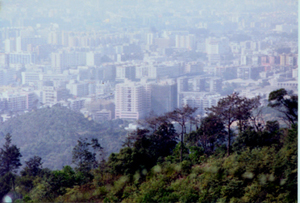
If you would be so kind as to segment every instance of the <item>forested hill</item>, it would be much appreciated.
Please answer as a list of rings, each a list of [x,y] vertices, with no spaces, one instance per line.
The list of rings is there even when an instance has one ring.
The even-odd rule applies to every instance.
[[[0,125],[0,145],[2,146],[4,142],[4,137],[9,132],[12,136],[12,142],[18,146],[22,155],[22,160],[25,161],[36,155],[41,157],[44,163],[43,166],[52,169],[60,169],[65,165],[70,165],[72,158],[72,150],[77,143],[78,138],[97,138],[107,154],[118,151],[120,148],[126,132],[118,126],[123,123],[121,120],[109,121],[100,124],[86,118],[80,113],[75,112],[63,107],[58,106],[54,106],[51,108],[45,108],[16,117],[9,120]]]

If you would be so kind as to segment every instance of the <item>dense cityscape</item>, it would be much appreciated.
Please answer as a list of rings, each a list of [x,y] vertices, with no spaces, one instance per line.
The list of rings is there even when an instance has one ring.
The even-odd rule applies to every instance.
[[[0,0],[0,202],[190,202],[224,202],[237,203],[260,202],[297,202],[299,192],[298,179],[298,1],[292,0],[185,0]]]
[[[87,117],[98,122],[117,118],[131,120],[143,119],[150,113],[160,115],[186,105],[197,107],[199,116],[205,114],[205,108],[216,105],[219,99],[233,92],[239,92],[242,96],[252,97],[261,95],[263,105],[270,92],[280,88],[297,91],[298,83],[298,38],[297,1],[264,1],[259,4],[255,1],[228,1],[223,9],[213,5],[222,1],[206,2],[189,0],[184,6],[180,1],[159,0],[153,1],[76,1],[72,0],[58,1],[29,1],[2,1],[0,21],[0,120],[4,121],[13,116],[36,109],[58,104],[83,113]]]

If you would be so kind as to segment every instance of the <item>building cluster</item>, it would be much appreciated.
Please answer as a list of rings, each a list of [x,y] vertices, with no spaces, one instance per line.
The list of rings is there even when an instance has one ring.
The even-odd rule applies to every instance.
[[[139,4],[140,14],[135,9],[125,4],[121,6],[118,12],[111,9],[96,15],[94,19],[86,16],[87,6],[78,12],[68,3],[70,9],[40,7],[37,1],[33,18],[27,17],[33,9],[17,9],[13,1],[7,4],[12,7],[4,12],[16,18],[2,18],[0,29],[0,113],[3,117],[58,104],[65,106],[75,111],[80,111],[96,121],[115,119],[124,119],[135,120],[145,118],[152,112],[159,115],[187,105],[198,108],[198,114],[205,114],[205,109],[214,105],[227,94],[238,91],[247,96],[261,95],[264,99],[270,91],[280,88],[298,90],[298,50],[297,27],[297,12],[286,9],[294,6],[293,1],[281,7],[281,2],[273,2],[275,11],[254,12],[257,8],[251,4],[253,12],[243,10],[236,12],[212,9],[209,5],[204,5],[200,8],[196,1],[194,6],[172,7],[169,1],[148,1],[158,8],[159,16],[147,3]],[[102,9],[98,2],[93,9]],[[159,3],[165,6],[165,10],[160,10]]]

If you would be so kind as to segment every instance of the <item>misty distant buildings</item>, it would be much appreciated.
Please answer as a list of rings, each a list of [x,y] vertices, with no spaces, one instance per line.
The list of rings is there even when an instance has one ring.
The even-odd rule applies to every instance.
[[[7,91],[0,94],[0,110],[4,110],[14,112],[18,111],[22,111],[29,110],[35,107],[37,104],[36,102],[38,98],[36,94],[33,92],[21,91],[23,92],[13,92]]]
[[[10,84],[14,82],[16,73],[16,70],[14,69],[10,69],[6,68],[2,69],[0,67],[0,86],[5,86]]]
[[[51,64],[52,68],[58,71],[58,73],[60,73],[67,69],[71,67],[77,66],[81,66],[86,65],[87,60],[86,57],[87,53],[83,52],[60,52],[56,53],[51,53]]]
[[[216,106],[219,100],[222,98],[220,94],[214,93],[199,92],[193,93],[189,92],[185,92],[183,97],[182,97],[180,102],[182,106],[186,106],[187,105],[193,108],[197,108],[197,112],[202,115],[204,115],[206,112],[206,108],[209,108],[213,106]]]
[[[106,120],[111,120],[112,118],[112,114],[111,116],[112,112],[111,111],[104,109],[103,110],[97,111],[95,113],[94,112],[92,116],[93,120],[95,120],[97,122],[102,122]]]
[[[85,99],[79,98],[75,99],[68,99],[67,101],[69,102],[69,106],[71,110],[75,111],[79,111],[83,108],[85,103]]]
[[[147,41],[147,45],[153,45],[154,39],[154,34],[152,33],[148,33],[146,36],[146,41],[147,39],[146,43]]]
[[[205,108],[211,107],[212,105],[216,105],[221,96],[218,92],[222,91],[222,78],[200,76],[196,77],[189,77],[181,77],[177,79],[177,89],[178,93],[177,102],[177,106],[180,107],[187,105],[198,108],[198,112],[202,114],[205,112]]]
[[[175,81],[173,80],[165,80],[158,83],[152,83],[151,86],[151,111],[157,115],[163,114],[164,113],[173,111],[177,106],[177,85]]]
[[[41,102],[45,104],[54,104],[62,100],[65,100],[69,98],[69,91],[67,89],[61,88],[57,88],[53,86],[43,86],[42,92],[41,93],[42,95]]]
[[[136,68],[135,66],[130,64],[127,65],[123,64],[125,65],[117,66],[116,69],[116,81],[124,81],[126,79],[131,80],[135,80],[136,74]]]
[[[89,95],[89,83],[87,82],[77,82],[75,83],[71,83],[67,84],[67,87],[66,88],[71,92],[69,93],[77,97],[83,97]]]
[[[226,57],[231,54],[231,50],[229,44],[229,40],[226,38],[216,38],[208,37],[205,42],[206,44],[206,52],[208,57],[208,61],[210,65],[214,65],[219,64],[223,61],[225,61]]]
[[[126,80],[124,83],[120,83],[116,85],[115,96],[116,111],[115,114],[116,118],[131,119],[138,119],[145,118],[150,111],[155,114],[159,115],[168,112],[173,111],[177,106],[177,85],[176,81],[170,79],[168,80],[163,80],[159,82],[149,82],[145,81],[139,82],[134,82]]]
[[[191,34],[187,35],[175,35],[175,47],[178,48],[183,48],[188,49],[190,50],[195,49],[195,36]]]
[[[9,64],[20,64],[24,65],[29,64],[35,64],[36,62],[36,57],[35,53],[10,53],[8,58],[9,60]]]
[[[149,65],[148,68],[148,78],[151,79],[163,79],[169,77],[173,78],[176,77],[180,76],[184,71],[184,67],[179,63],[173,62],[169,62],[169,61],[167,62],[157,63]]]
[[[27,1],[18,2],[8,1],[3,6],[9,8],[0,10],[5,14],[1,17],[0,36],[0,108],[15,113],[34,108],[41,108],[58,103],[75,111],[79,111],[99,122],[117,118],[133,120],[144,118],[151,112],[159,115],[186,105],[199,108],[198,113],[205,114],[205,108],[215,105],[221,97],[234,91],[244,91],[245,95],[252,95],[260,91],[264,92],[281,87],[292,90],[298,90],[298,65],[297,2],[293,1],[286,2],[274,1],[261,5],[254,3],[242,10],[228,9],[232,7],[237,8],[235,2],[226,2],[229,8],[215,7],[208,2],[194,1],[184,5],[179,1],[141,1],[137,4],[130,1],[122,1],[112,0],[113,8],[107,8],[104,2],[65,9],[60,2],[53,3],[30,0],[35,8],[27,9]],[[24,9],[13,9],[23,5]],[[249,4],[241,1],[241,5]]]
[[[100,66],[101,64],[101,57],[104,55],[100,53],[89,52],[87,53],[86,54],[86,65],[89,66]]]
[[[22,82],[23,85],[32,83],[33,84],[37,84],[37,82],[42,80],[43,78],[42,79],[43,74],[39,71],[24,71],[26,72],[21,72]]]

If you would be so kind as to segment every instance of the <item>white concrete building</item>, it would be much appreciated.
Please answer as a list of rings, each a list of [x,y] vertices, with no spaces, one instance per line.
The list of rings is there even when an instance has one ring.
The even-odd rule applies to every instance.
[[[137,83],[126,80],[125,83],[121,83],[116,85],[115,90],[115,117],[117,118],[128,119],[137,119],[144,118],[149,111],[150,110],[151,102],[151,88],[149,84],[145,83]]]
[[[43,74],[41,72],[33,71],[25,71],[27,72],[23,72],[21,73],[22,79],[22,84],[36,83],[41,80],[43,79]]]

